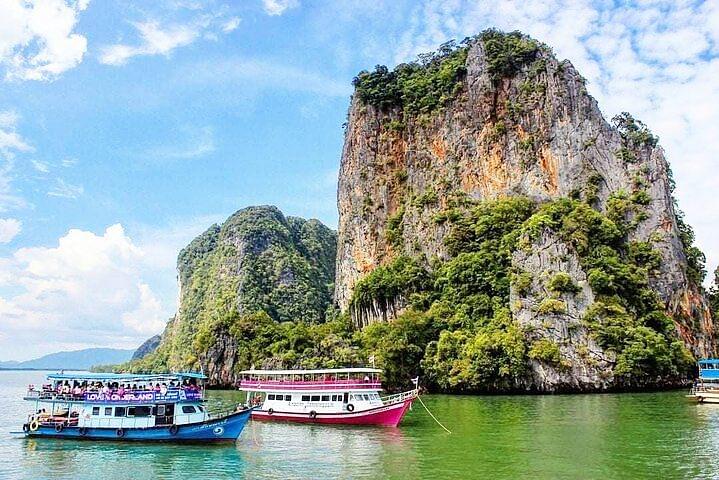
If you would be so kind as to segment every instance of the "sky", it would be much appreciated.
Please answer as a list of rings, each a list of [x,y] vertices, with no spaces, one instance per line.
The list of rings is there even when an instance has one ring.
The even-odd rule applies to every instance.
[[[547,0],[541,1],[355,0],[0,0],[0,360],[24,360],[55,351],[103,346],[133,348],[161,330],[177,308],[176,257],[179,250],[211,224],[248,205],[275,204],[287,214],[318,219],[336,228],[336,181],[353,76],[378,64],[397,65],[450,40],[473,35],[488,27],[523,31],[550,45],[560,59],[568,58],[588,80],[588,88],[608,118],[625,110],[646,123],[659,136],[675,174],[678,200],[713,271],[719,261],[719,211],[714,198],[719,188],[719,1],[629,1]]]

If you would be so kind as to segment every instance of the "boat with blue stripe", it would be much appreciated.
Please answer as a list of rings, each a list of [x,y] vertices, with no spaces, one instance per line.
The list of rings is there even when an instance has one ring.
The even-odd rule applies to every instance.
[[[204,381],[206,377],[202,374],[189,372],[184,373],[148,374],[118,374],[112,373],[52,374],[47,376],[47,383],[39,387],[30,385],[24,399],[34,403],[34,408],[23,427],[24,434],[28,437],[40,437],[69,439],[162,442],[234,442],[239,436],[250,417],[252,409],[238,404],[233,411],[211,415],[206,408]]]
[[[719,359],[706,359],[698,361],[699,375],[690,392],[687,396],[698,403],[719,403]]]

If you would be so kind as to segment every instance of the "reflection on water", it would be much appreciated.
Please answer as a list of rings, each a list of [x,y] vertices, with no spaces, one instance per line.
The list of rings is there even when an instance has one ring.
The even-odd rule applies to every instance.
[[[452,432],[451,436],[442,431],[417,404],[399,428],[348,427],[250,422],[236,444],[211,446],[71,441],[13,438],[9,432],[18,430],[30,405],[20,399],[27,383],[42,383],[43,372],[0,372],[0,479],[61,478],[141,479],[148,478],[352,478],[545,478],[549,479],[666,478],[719,478],[719,405],[695,405],[687,402],[682,392],[610,395],[460,397],[456,396],[425,396],[424,401]],[[239,392],[211,392],[210,410],[220,410],[243,399]]]

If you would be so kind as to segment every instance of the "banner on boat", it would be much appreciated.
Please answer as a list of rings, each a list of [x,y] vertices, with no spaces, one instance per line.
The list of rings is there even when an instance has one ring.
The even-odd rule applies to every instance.
[[[182,400],[201,400],[202,396],[201,392],[194,392],[182,390],[170,390],[163,394],[159,392],[150,391],[146,392],[141,391],[137,392],[126,392],[122,395],[115,393],[88,392],[84,394],[84,401],[91,402],[99,401],[104,402],[143,402],[147,403],[160,402],[176,402]]]

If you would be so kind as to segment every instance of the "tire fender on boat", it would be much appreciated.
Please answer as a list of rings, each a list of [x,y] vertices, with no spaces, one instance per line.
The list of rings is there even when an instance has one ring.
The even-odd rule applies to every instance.
[[[174,436],[175,435],[178,433],[179,427],[175,424],[173,424],[173,425],[169,427],[169,433]]]
[[[124,429],[120,428],[119,427],[116,431],[116,436],[122,438],[120,437],[124,437],[125,433]]]
[[[38,430],[39,426],[39,424],[37,420],[34,420],[30,422],[29,426],[29,430],[34,432],[34,431]]]
[[[55,431],[58,433],[62,432],[64,428],[64,425],[61,423],[59,423],[55,425]]]
[[[347,403],[346,409],[347,407],[347,411],[352,412],[354,411],[354,405],[350,403],[348,405]]]
[[[309,412],[309,416],[311,419],[315,419],[317,415],[316,411],[313,410]]]
[[[269,408],[267,411],[268,414],[271,415],[275,412],[274,411],[273,408]]]

